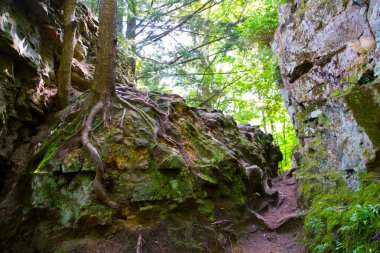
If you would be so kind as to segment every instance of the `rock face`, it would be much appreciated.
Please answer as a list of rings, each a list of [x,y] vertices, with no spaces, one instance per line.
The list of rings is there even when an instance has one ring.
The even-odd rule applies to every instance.
[[[352,189],[358,189],[357,173],[368,170],[374,170],[379,172],[380,122],[380,83],[378,78],[380,67],[380,5],[379,1],[357,1],[339,0],[333,1],[317,0],[311,1],[298,1],[284,5],[280,9],[280,26],[276,32],[272,49],[277,57],[283,82],[283,95],[301,144],[300,152],[303,154],[302,163],[306,169],[315,173],[338,170],[343,172],[346,181]]]
[[[24,155],[33,144],[30,137],[36,134],[35,129],[45,118],[52,105],[53,99],[57,92],[56,83],[56,77],[59,66],[60,49],[62,42],[60,1],[12,1],[4,0],[0,6],[0,147],[0,182],[5,184],[1,196],[6,196],[12,186],[12,178],[16,178],[18,172],[24,168],[27,161],[27,155]],[[89,83],[93,70],[92,62],[94,54],[91,48],[94,48],[97,28],[94,24],[92,15],[81,4],[78,9],[78,15],[82,17],[78,21],[78,42],[75,49],[75,57],[73,67],[73,85],[79,88],[85,88],[84,83]]]
[[[106,166],[107,179],[104,183],[108,196],[121,205],[123,210],[114,210],[101,203],[93,192],[94,165],[78,139],[82,126],[84,114],[76,117],[74,111],[86,103],[86,93],[80,94],[91,86],[97,29],[96,22],[86,8],[80,4],[77,10],[78,24],[77,43],[74,58],[72,82],[78,93],[72,105],[60,113],[51,113],[56,93],[56,78],[62,41],[61,24],[61,1],[15,0],[3,0],[0,6],[0,226],[0,252],[136,252],[135,246],[140,232],[143,237],[143,252],[176,252],[179,248],[183,252],[196,252],[215,248],[217,252],[228,248],[233,226],[244,216],[246,208],[276,193],[269,189],[267,180],[277,174],[277,164],[283,158],[278,148],[272,144],[272,137],[265,134],[257,127],[247,125],[237,126],[233,119],[216,110],[187,107],[181,97],[154,93],[142,93],[126,86],[118,88],[119,95],[130,99],[131,106],[127,108],[117,102],[107,111],[105,124],[101,115],[95,121],[90,139],[99,151]],[[118,82],[129,84],[124,61],[118,60]]]
[[[15,150],[25,144],[23,149],[28,148],[31,136],[35,135],[34,128],[44,120],[51,107],[57,91],[56,86],[60,55],[63,37],[61,21],[63,17],[62,8],[62,1],[45,1],[3,0],[0,6],[0,183],[4,181],[9,171],[17,171],[20,164],[25,164],[24,157],[14,156],[15,153],[24,152]],[[78,24],[77,41],[74,54],[72,80],[72,85],[79,90],[85,90],[90,87],[94,69],[95,46],[97,33],[97,22],[94,17],[81,3],[77,8]],[[126,76],[119,71],[124,65],[119,60],[118,81],[126,84]]]
[[[14,183],[19,180],[25,172],[34,148],[39,142],[42,136],[41,132],[42,128],[48,128],[42,124],[51,112],[57,90],[56,86],[63,35],[62,30],[62,1],[45,1],[3,0],[0,6],[0,186],[0,201],[4,200],[5,197],[14,193]],[[94,69],[94,61],[97,30],[97,23],[94,16],[80,3],[77,9],[78,22],[77,38],[72,69],[72,86],[80,91],[90,88]],[[118,82],[126,83],[127,76],[122,73],[123,61],[118,61]],[[12,211],[17,203],[7,203],[8,208]]]
[[[31,232],[37,238],[51,238],[51,241],[39,241],[33,245],[43,252],[58,248],[73,247],[72,242],[62,243],[73,239],[78,240],[104,229],[105,233],[100,236],[114,239],[121,245],[132,244],[128,240],[118,238],[121,233],[135,233],[140,230],[144,237],[148,228],[160,225],[191,228],[192,224],[209,224],[215,221],[224,220],[234,223],[244,216],[244,211],[247,206],[251,206],[267,195],[273,195],[266,183],[267,179],[277,175],[277,164],[282,158],[278,148],[272,144],[272,137],[263,133],[260,129],[247,125],[237,126],[233,119],[225,116],[219,111],[201,108],[193,108],[186,106],[182,98],[175,95],[165,95],[154,93],[143,93],[133,90],[124,90],[123,96],[145,99],[151,105],[156,104],[161,112],[170,111],[168,121],[161,117],[157,110],[135,101],[136,110],[126,110],[116,103],[114,108],[107,112],[114,119],[104,128],[101,115],[96,121],[98,126],[92,137],[93,142],[101,153],[106,166],[107,178],[106,187],[110,198],[119,203],[123,207],[120,212],[107,207],[94,197],[92,183],[95,173],[95,168],[88,154],[80,145],[76,144],[76,132],[82,123],[82,117],[68,123],[65,118],[54,127],[50,136],[35,152],[34,172],[31,181],[30,216],[45,209],[44,216],[39,218],[37,227]],[[196,236],[186,239],[177,239],[165,228],[161,237],[155,240],[168,240],[161,247],[169,247],[166,252],[175,252],[179,249],[191,252],[200,250],[194,245],[173,246],[177,241],[187,244],[186,240],[201,240]],[[214,238],[209,238],[208,247],[212,248]],[[87,245],[91,251],[97,249]]]

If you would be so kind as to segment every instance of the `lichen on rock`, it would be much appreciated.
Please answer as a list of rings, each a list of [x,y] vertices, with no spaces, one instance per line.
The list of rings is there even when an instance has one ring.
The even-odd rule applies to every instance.
[[[375,0],[360,4],[354,1],[307,1],[303,6],[299,5],[293,9],[291,2],[280,9],[281,22],[280,27],[276,33],[273,49],[278,56],[284,87],[285,100],[301,143],[301,153],[320,160],[319,170],[345,170],[351,178],[352,172],[366,171],[371,162],[364,156],[374,156],[379,148],[374,132],[379,128],[375,120],[364,121],[374,118],[379,111],[377,83],[374,79],[378,76],[374,73],[378,60],[377,51],[378,43],[371,24],[376,23],[380,17],[374,13],[378,5]],[[358,187],[358,181],[350,180],[352,188]],[[322,151],[323,146],[330,152]],[[315,147],[317,140],[320,145]],[[308,68],[304,66],[308,61]]]
[[[300,181],[300,198],[302,203],[311,209],[305,223],[306,234],[305,239],[308,249],[313,252],[369,252],[378,249],[378,243],[370,238],[376,236],[379,225],[375,218],[366,225],[360,237],[360,226],[355,230],[348,217],[355,212],[360,212],[376,205],[379,201],[378,182],[379,168],[379,115],[380,111],[379,96],[379,42],[380,2],[375,0],[365,1],[338,0],[334,1],[317,0],[313,1],[295,1],[280,7],[280,26],[276,32],[272,48],[277,57],[284,85],[283,92],[286,104],[300,141],[300,147],[294,160],[298,166],[298,177]],[[368,192],[371,197],[367,200],[358,198],[361,193],[375,190],[375,194]]]

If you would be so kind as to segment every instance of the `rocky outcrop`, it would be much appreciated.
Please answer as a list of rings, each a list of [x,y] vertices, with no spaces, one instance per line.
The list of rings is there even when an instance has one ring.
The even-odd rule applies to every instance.
[[[152,239],[146,238],[146,252],[157,252],[148,248],[155,244],[171,252],[183,251],[192,252],[216,248],[228,249],[233,226],[245,215],[245,211],[267,198],[273,197],[276,193],[269,188],[267,180],[277,175],[278,163],[282,158],[279,148],[272,144],[272,137],[263,133],[258,127],[247,125],[237,126],[233,119],[216,110],[188,107],[180,96],[154,93],[142,93],[134,89],[118,87],[119,96],[133,98],[129,110],[117,103],[103,115],[96,118],[91,140],[100,153],[105,164],[107,179],[105,183],[108,196],[122,207],[120,211],[107,207],[93,193],[93,179],[95,175],[95,166],[86,150],[81,145],[78,134],[83,122],[83,115],[73,118],[72,114],[85,103],[86,95],[79,97],[75,103],[57,115],[59,121],[51,128],[48,138],[34,149],[33,159],[29,163],[30,175],[26,178],[32,183],[22,186],[28,193],[21,207],[17,207],[20,212],[2,208],[7,218],[0,220],[2,249],[13,249],[17,245],[23,250],[29,248],[43,252],[49,252],[53,249],[59,252],[76,252],[80,249],[95,252],[101,247],[107,247],[110,241],[115,243],[115,249],[106,252],[122,252],[123,248],[134,245],[138,234],[143,234],[144,238],[153,230],[159,230]],[[26,233],[30,236],[20,244],[19,240]],[[170,230],[174,227],[179,228],[175,234]]]
[[[301,144],[300,151],[303,156],[301,163],[311,173],[323,173],[329,171],[342,171],[346,181],[352,189],[358,189],[359,185],[357,174],[367,170],[379,171],[380,124],[380,83],[378,78],[380,66],[380,28],[380,1],[350,1],[346,0],[326,1],[322,0],[308,1],[300,1],[283,5],[280,9],[280,25],[275,35],[273,50],[277,57],[283,82],[283,93],[287,107],[291,117]]]
[[[233,226],[244,216],[247,207],[252,207],[258,202],[275,197],[277,193],[269,188],[269,179],[277,175],[278,163],[282,158],[279,148],[272,144],[272,137],[263,133],[258,127],[247,125],[237,126],[233,119],[216,110],[187,107],[181,97],[154,93],[143,93],[129,87],[126,61],[118,60],[118,84],[118,95],[130,100],[128,106],[117,102],[104,114],[95,119],[90,139],[99,152],[106,168],[105,189],[110,198],[120,204],[120,210],[115,210],[104,205],[93,192],[94,164],[81,144],[79,137],[86,112],[78,113],[77,109],[85,107],[87,92],[82,92],[91,87],[97,30],[96,23],[89,11],[82,4],[77,7],[78,25],[77,43],[75,50],[72,79],[74,98],[71,105],[61,112],[54,112],[54,100],[57,92],[56,79],[62,42],[61,1],[15,0],[3,0],[0,6],[0,235],[0,252],[136,252],[135,244],[142,234],[144,252],[177,252],[196,252],[228,249],[234,230]]]

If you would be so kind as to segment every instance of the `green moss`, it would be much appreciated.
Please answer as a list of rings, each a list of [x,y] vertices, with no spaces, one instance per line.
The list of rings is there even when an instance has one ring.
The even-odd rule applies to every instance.
[[[198,207],[197,209],[199,213],[206,216],[206,218],[207,216],[209,221],[213,221],[215,220],[214,213],[214,205],[212,201],[210,200],[202,199],[198,199],[197,201]]]
[[[43,171],[47,172],[47,169],[50,161],[54,158],[56,154],[59,149],[77,129],[80,123],[79,118],[67,124],[63,127],[58,124],[51,132],[51,136],[44,141],[39,148],[35,151],[34,156],[37,159],[41,157],[43,159],[39,163],[33,173],[39,173]]]
[[[320,122],[324,125],[322,126],[327,126],[330,122],[330,120],[326,115],[322,113],[323,114],[320,114],[319,118]]]
[[[331,96],[332,98],[336,98],[348,95],[351,93],[354,85],[349,86],[351,87],[347,87],[344,91],[339,89],[332,93]]]
[[[38,173],[42,171],[45,167],[54,157],[58,149],[59,148],[55,145],[53,144],[49,146],[42,160],[38,165],[36,169],[35,168],[34,173]]]
[[[66,253],[68,250],[67,246],[62,246],[54,250],[54,253]]]
[[[158,171],[154,171],[150,173],[145,173],[141,182],[134,185],[132,191],[133,191],[132,196],[133,196],[132,201],[138,202],[161,201],[170,199],[178,203],[182,203],[189,198],[193,198],[194,196],[193,184],[190,178],[184,171],[175,176],[165,175]],[[168,211],[164,205],[162,211]]]
[[[60,225],[64,227],[70,227],[78,221],[80,217],[82,208],[91,205],[92,180],[86,176],[76,175],[73,179],[69,180],[63,175],[59,176],[48,173],[44,174],[35,174],[32,181],[32,188],[33,192],[32,197],[32,206],[40,208],[48,208],[53,216],[58,217]]]
[[[162,159],[161,163],[157,166],[160,168],[165,169],[174,169],[183,168],[187,168],[187,166],[186,162],[182,156],[180,155],[182,154],[170,154],[172,155],[168,155]]]
[[[379,240],[374,240],[380,230],[380,185],[375,182],[367,180],[363,180],[359,191],[354,191],[349,189],[344,181],[341,173],[332,171],[317,175],[310,173],[300,178],[301,201],[310,207],[310,211],[306,217],[304,226],[305,232],[304,236],[306,247],[312,252],[377,252],[380,248]]]
[[[363,127],[366,133],[371,140],[376,146],[380,146],[380,130],[378,126],[380,125],[380,110],[376,101],[373,96],[373,91],[368,87],[355,87],[351,93],[346,97],[346,99],[352,110],[356,120],[361,127]]]
[[[36,175],[33,177],[32,184],[33,195],[32,200],[32,205],[36,207],[45,208],[55,207],[58,206],[58,199],[56,195],[56,191],[60,189],[56,186],[60,183],[52,177],[47,175],[48,174],[44,174],[40,175]]]

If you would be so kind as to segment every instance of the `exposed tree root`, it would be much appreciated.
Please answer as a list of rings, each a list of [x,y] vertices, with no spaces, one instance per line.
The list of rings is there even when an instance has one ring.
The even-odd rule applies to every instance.
[[[155,121],[144,112],[130,103],[129,101],[124,98],[120,96],[117,96],[117,97],[122,104],[126,107],[129,108],[134,111],[138,113],[156,134],[156,130],[153,122]]]
[[[119,122],[119,126],[123,129],[124,129],[124,119],[126,114],[126,110],[124,107],[123,112],[121,118],[120,117],[118,124]]]
[[[295,213],[288,215],[284,217],[280,220],[275,223],[272,223],[264,218],[263,216],[258,213],[254,211],[251,211],[252,214],[257,221],[259,225],[270,231],[272,231],[276,230],[280,228],[284,225],[288,223],[289,221],[299,219],[304,217],[308,214],[305,212]]]
[[[278,191],[273,189],[268,185],[268,181],[269,179],[265,176],[263,176],[262,180],[262,184],[263,190],[266,195],[274,198],[277,199],[279,194],[278,195]]]
[[[177,148],[183,156],[189,166],[191,171],[194,166],[182,144],[179,143],[166,133],[166,129],[169,124],[169,118],[171,110],[170,105],[167,113],[161,111],[158,106],[135,95],[118,89],[116,96],[123,106],[123,111],[122,116],[118,121],[119,126],[123,129],[124,119],[126,114],[126,110],[130,109],[134,111],[147,123],[154,133],[155,141],[158,142],[158,136],[162,137],[166,141]],[[96,167],[96,174],[93,182],[94,192],[101,202],[113,209],[120,209],[121,207],[119,203],[109,198],[103,184],[105,177],[105,173],[104,164],[97,149],[90,143],[89,136],[90,131],[99,127],[101,123],[92,128],[92,124],[96,116],[103,110],[105,106],[104,102],[100,101],[92,107],[88,115],[84,120],[82,127],[81,140],[83,147],[86,147]],[[157,122],[141,109],[134,106],[130,101],[139,103],[150,108],[159,115],[160,119],[157,125]],[[70,118],[77,117],[88,107],[82,105],[82,109],[76,110]],[[128,88],[129,91],[136,92],[135,89]],[[108,122],[106,118],[101,122]]]
[[[91,131],[91,126],[96,116],[104,107],[104,102],[98,102],[91,110],[85,122],[83,132],[82,130],[81,140],[84,147],[86,147],[92,159],[95,163],[96,169],[96,174],[93,183],[94,191],[98,198],[105,204],[110,207],[114,209],[120,209],[120,205],[116,202],[110,199],[107,194],[103,186],[102,182],[104,179],[104,166],[100,156],[97,150],[90,142],[88,136],[90,129]]]
[[[117,90],[117,97],[122,104],[128,108],[138,113],[151,128],[153,130],[156,143],[159,136],[169,143],[177,148],[180,152],[184,158],[189,167],[191,174],[193,172],[195,165],[189,157],[187,153],[182,144],[178,142],[169,136],[166,132],[166,130],[169,124],[171,111],[171,107],[169,104],[167,112],[163,112],[159,109],[157,105],[151,103],[141,98],[126,91],[124,91],[120,86]],[[153,119],[142,110],[136,107],[129,102],[131,101],[136,102],[144,105],[150,108],[160,116],[159,125],[158,127],[155,123],[155,120]],[[129,87],[128,90],[135,92],[137,91]]]
[[[177,139],[169,133],[176,127],[171,116],[174,111],[174,109],[168,101],[166,112],[162,111],[158,105],[148,98],[149,96],[129,87],[124,87],[116,86],[116,98],[122,105],[122,115],[120,119],[118,119],[117,124],[122,128],[124,128],[124,119],[128,108],[129,109],[137,113],[141,118],[152,130],[154,135],[154,139],[157,144],[159,143],[159,137],[170,145],[171,145],[178,149],[188,166],[189,171],[192,175],[197,176],[196,170],[196,166],[186,150],[181,138]],[[84,147],[86,147],[96,167],[96,174],[93,183],[94,191],[95,193],[102,203],[114,209],[120,209],[120,204],[108,197],[107,192],[103,185],[105,177],[104,163],[103,163],[98,151],[89,141],[89,135],[90,131],[95,129],[100,126],[101,123],[93,129],[92,124],[97,114],[101,112],[105,106],[104,102],[100,101],[92,107],[87,118],[85,118],[82,128],[81,140]],[[272,190],[268,185],[267,178],[263,175],[263,171],[259,168],[259,176],[263,193],[272,197],[276,197],[278,193]],[[134,105],[136,102],[146,108],[147,107],[157,114],[158,120],[150,116],[142,109]],[[219,141],[210,133],[209,136],[222,145],[224,144]],[[194,118],[198,121],[199,120],[197,115],[193,113]],[[104,123],[111,122],[107,119],[103,119]],[[88,107],[84,106],[82,112]]]

